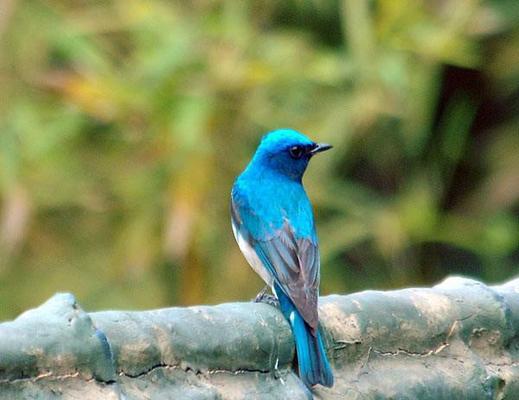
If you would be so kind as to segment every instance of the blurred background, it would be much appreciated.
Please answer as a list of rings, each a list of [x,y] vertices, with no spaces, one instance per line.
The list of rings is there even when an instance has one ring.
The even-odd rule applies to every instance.
[[[29,307],[36,306],[57,291],[72,291],[85,309],[137,309],[252,299],[263,285],[243,259],[231,233],[228,196],[234,179],[244,168],[264,132],[281,127],[296,128],[314,139],[334,144],[334,150],[314,159],[304,181],[315,208],[322,253],[322,294],[434,284],[450,274],[470,276],[491,283],[504,281],[519,273],[519,27],[518,0],[385,0],[193,1],[125,0],[0,0],[0,319],[12,318]]]

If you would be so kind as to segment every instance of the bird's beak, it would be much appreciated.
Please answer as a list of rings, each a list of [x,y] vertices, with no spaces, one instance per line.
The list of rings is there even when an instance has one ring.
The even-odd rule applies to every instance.
[[[317,143],[314,148],[309,152],[311,155],[331,149],[333,146],[329,144],[323,143]]]

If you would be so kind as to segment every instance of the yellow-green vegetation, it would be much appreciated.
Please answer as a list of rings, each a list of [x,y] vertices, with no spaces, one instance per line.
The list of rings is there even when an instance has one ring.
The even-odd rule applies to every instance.
[[[198,1],[116,0],[110,1],[6,0],[0,4],[0,318],[10,318],[60,291],[73,291],[86,309],[113,308],[138,309],[178,304],[210,303],[252,298],[261,285],[240,254],[231,233],[228,208],[230,187],[266,130],[289,126],[335,146],[335,150],[313,161],[305,180],[316,210],[322,253],[322,293],[428,284],[448,274],[463,274],[494,282],[519,273],[519,53],[518,4],[517,0],[371,1]]]

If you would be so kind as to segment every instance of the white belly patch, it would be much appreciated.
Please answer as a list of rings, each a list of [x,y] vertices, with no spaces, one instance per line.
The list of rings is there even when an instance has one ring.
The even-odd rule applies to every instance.
[[[236,240],[240,249],[247,261],[255,272],[263,279],[266,284],[272,287],[273,280],[270,274],[263,264],[253,248],[250,245],[242,236],[237,229],[234,223],[232,223],[233,232]]]

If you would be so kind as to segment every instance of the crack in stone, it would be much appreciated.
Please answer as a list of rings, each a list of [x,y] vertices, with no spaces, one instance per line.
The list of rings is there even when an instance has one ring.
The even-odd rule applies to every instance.
[[[362,340],[358,339],[350,340],[339,339],[334,341],[334,345],[331,347],[335,350],[341,350],[347,347],[350,345],[362,344]]]
[[[147,375],[154,371],[154,370],[162,368],[163,369],[180,369],[181,367],[177,365],[170,365],[162,363],[161,363],[154,365],[149,368],[144,370],[144,371],[134,374],[129,373],[124,371],[120,371],[118,372],[118,376],[122,376],[130,378],[139,378],[143,376]]]
[[[388,351],[373,349],[372,350],[374,353],[383,356],[397,356],[403,354],[410,356],[417,357],[427,357],[432,355],[436,355],[449,346],[449,343],[444,342],[434,349],[422,352],[416,352],[401,348],[399,348],[395,351]]]
[[[189,366],[185,367],[181,367],[180,365],[171,365],[163,363],[159,363],[139,373],[133,374],[123,371],[121,371],[117,374],[120,376],[124,376],[130,378],[139,378],[147,375],[158,369],[170,369],[172,370],[177,369],[187,373],[191,372],[198,376],[219,374],[221,373],[237,375],[241,374],[250,373],[273,374],[273,371],[269,370],[243,368],[235,370],[219,369],[209,369],[206,371],[201,371],[203,370],[193,368]]]
[[[0,379],[0,384],[6,383],[29,382],[36,382],[40,380],[48,378],[56,380],[62,380],[79,377],[80,373],[77,371],[73,373],[66,374],[60,375],[55,375],[50,371],[42,373],[38,375],[33,377],[22,377],[11,379]],[[85,380],[88,381],[95,378],[90,378]]]
[[[274,371],[268,370],[243,368],[235,370],[219,369],[210,369],[204,371],[190,367],[182,367],[179,365],[172,365],[161,363],[152,366],[149,368],[139,373],[133,374],[123,371],[119,371],[118,376],[136,379],[147,375],[158,369],[163,369],[170,370],[179,369],[186,373],[193,372],[196,376],[205,375],[226,374],[237,375],[249,373],[272,374],[274,375]],[[110,385],[118,382],[115,380],[104,381],[96,377],[83,378],[78,371],[69,374],[55,375],[49,371],[34,377],[24,377],[12,379],[1,379],[0,383],[35,382],[48,378],[54,380],[63,380],[77,378],[81,379],[88,383],[93,382]]]

